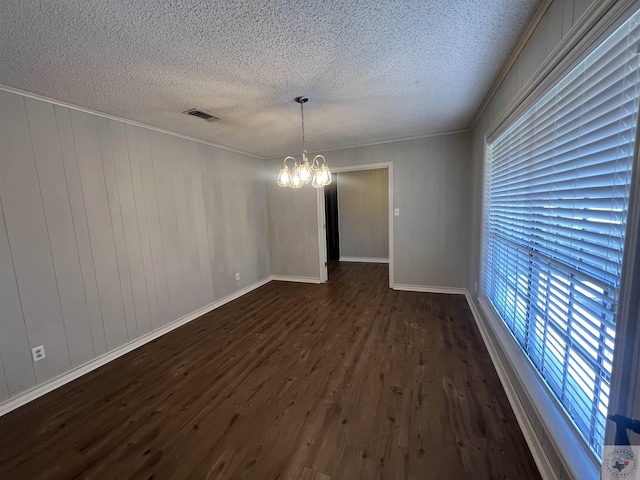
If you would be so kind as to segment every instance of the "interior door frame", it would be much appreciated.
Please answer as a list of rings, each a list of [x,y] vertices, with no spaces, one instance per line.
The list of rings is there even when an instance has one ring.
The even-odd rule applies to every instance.
[[[388,169],[388,196],[389,220],[388,224],[389,244],[389,288],[394,288],[394,225],[393,221],[394,217],[393,184],[393,162],[381,162],[380,163],[335,167],[331,167],[332,173],[341,173],[367,170],[384,169]],[[317,206],[319,254],[319,261],[320,283],[324,283],[328,281],[326,238],[326,218],[324,189],[317,189]]]

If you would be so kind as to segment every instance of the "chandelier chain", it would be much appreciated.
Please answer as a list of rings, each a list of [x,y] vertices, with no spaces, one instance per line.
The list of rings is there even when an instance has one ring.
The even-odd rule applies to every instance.
[[[303,151],[305,148],[305,138],[304,119],[304,109],[303,107],[304,103],[302,102],[300,102],[301,109],[301,113],[302,133],[302,143]]]
[[[304,109],[303,104],[307,102],[308,98],[303,96],[299,96],[294,99],[298,103],[300,103],[301,113],[302,153],[302,158],[299,162],[295,157],[288,156],[284,159],[283,166],[279,173],[277,180],[277,184],[282,187],[300,188],[309,183],[316,188],[322,188],[332,183],[331,173],[323,155],[316,155],[310,163],[306,150],[304,118]],[[287,165],[287,160],[294,161],[293,171],[291,172]]]

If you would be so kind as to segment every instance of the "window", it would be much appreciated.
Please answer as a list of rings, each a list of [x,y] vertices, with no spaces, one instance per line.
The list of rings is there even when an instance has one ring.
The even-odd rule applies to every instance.
[[[604,437],[615,334],[615,315],[617,307],[637,120],[639,89],[640,57],[637,53],[640,36],[640,13],[636,13],[503,132],[489,142],[485,170],[484,241],[482,276],[482,293],[488,299],[595,454],[600,457]]]

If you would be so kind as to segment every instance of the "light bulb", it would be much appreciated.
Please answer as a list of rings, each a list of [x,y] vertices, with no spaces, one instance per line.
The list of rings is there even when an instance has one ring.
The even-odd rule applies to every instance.
[[[304,184],[301,177],[300,172],[300,167],[298,166],[294,168],[293,174],[291,178],[290,186],[293,188],[301,188]]]
[[[308,161],[306,161],[300,165],[299,171],[299,175],[303,184],[305,184],[309,183],[312,179],[313,175],[313,171]]]
[[[314,173],[312,182],[312,186],[316,188],[321,188],[325,185],[322,184],[321,175],[321,170],[317,169]]]
[[[332,182],[332,176],[328,166],[325,163],[322,168],[324,172],[325,176],[325,181],[324,186],[330,185]]]
[[[287,166],[285,165],[280,171],[278,176],[277,183],[279,186],[283,187],[287,187],[291,185],[291,183],[292,179],[291,174]]]

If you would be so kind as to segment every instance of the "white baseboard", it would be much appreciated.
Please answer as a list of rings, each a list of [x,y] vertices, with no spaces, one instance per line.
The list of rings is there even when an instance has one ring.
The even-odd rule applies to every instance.
[[[291,282],[304,283],[320,284],[321,283],[319,278],[307,277],[286,276],[280,275],[271,275],[270,280]]]
[[[61,375],[36,386],[0,404],[0,417],[90,372],[175,329],[260,287],[271,281],[273,277],[268,277],[262,280],[252,284],[180,318],[100,356]]]
[[[399,284],[395,284],[393,287],[394,290],[408,291],[415,292],[434,293],[455,294],[459,294],[464,295],[467,290],[463,288],[449,287],[427,286],[417,285]]]
[[[386,258],[364,257],[340,257],[339,262],[349,262],[372,263],[384,263],[388,264],[390,259]]]
[[[490,337],[480,313],[468,290],[464,288],[464,292],[470,309],[480,332],[481,336],[490,356],[521,430],[538,468],[543,479],[558,480],[556,473],[539,440],[534,428],[503,364],[501,361],[495,346]]]

